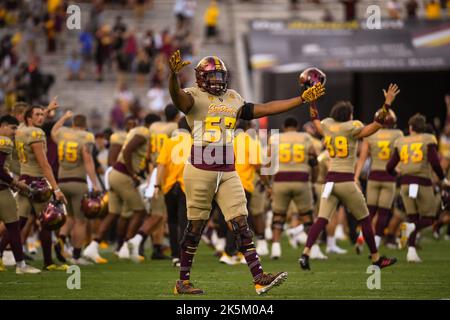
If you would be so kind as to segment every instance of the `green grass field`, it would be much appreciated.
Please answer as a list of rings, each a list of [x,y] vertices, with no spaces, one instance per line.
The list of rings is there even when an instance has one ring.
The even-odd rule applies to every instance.
[[[109,260],[109,264],[82,267],[80,290],[67,290],[66,281],[69,275],[62,272],[46,272],[39,275],[16,275],[12,267],[6,272],[0,273],[0,299],[185,299],[364,299],[450,299],[450,241],[434,241],[428,236],[421,242],[424,249],[418,252],[424,262],[420,264],[407,264],[405,258],[407,252],[382,249],[382,253],[397,256],[400,260],[394,267],[382,270],[380,290],[368,290],[366,284],[369,274],[365,273],[369,264],[366,247],[363,255],[357,256],[352,249],[349,254],[341,256],[330,255],[328,261],[312,261],[312,272],[301,271],[297,263],[298,252],[290,248],[287,242],[283,242],[283,256],[281,260],[272,261],[268,258],[263,259],[264,271],[289,271],[288,280],[281,286],[274,289],[264,296],[257,296],[252,285],[251,277],[246,265],[231,266],[221,265],[211,252],[203,243],[200,247],[195,261],[191,279],[199,287],[205,290],[205,295],[196,297],[174,296],[172,290],[178,275],[176,268],[172,267],[170,261],[148,261],[140,265],[129,261],[120,261],[110,253],[102,252]],[[40,266],[42,261],[34,261],[31,265]],[[349,245],[342,243],[344,247],[350,249]]]

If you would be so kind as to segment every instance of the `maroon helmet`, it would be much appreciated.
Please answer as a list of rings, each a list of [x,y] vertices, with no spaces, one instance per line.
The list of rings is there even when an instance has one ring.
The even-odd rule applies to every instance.
[[[44,203],[48,201],[51,197],[52,195],[52,191],[49,185],[45,179],[39,179],[41,180],[36,180],[31,182],[29,188],[30,186],[31,192],[31,200],[39,203]]]
[[[106,192],[101,195],[101,208],[98,217],[101,218],[105,217],[108,213],[108,198],[109,200],[108,192]]]
[[[325,85],[326,81],[326,74],[319,69],[314,67],[311,68],[306,69],[300,74],[299,79],[300,85],[303,90],[306,90],[318,83],[322,83],[322,85]]]
[[[66,209],[63,203],[57,200],[53,200],[55,201],[51,201],[41,213],[39,217],[40,222],[43,227],[49,230],[56,230],[63,226],[66,221]]]
[[[395,127],[397,122],[397,118],[395,112],[391,109],[389,109],[389,111],[384,120],[383,125],[384,128],[393,128]],[[377,119],[382,111],[384,109],[379,109],[375,114],[375,119]]]
[[[94,219],[98,217],[102,208],[102,195],[99,193],[90,192],[86,194],[85,194],[81,201],[81,209],[87,219]]]
[[[219,96],[225,93],[227,89],[228,83],[228,73],[224,63],[222,60],[215,56],[207,56],[200,60],[195,69],[196,75],[196,81],[198,86],[203,89],[209,93],[214,95]]]

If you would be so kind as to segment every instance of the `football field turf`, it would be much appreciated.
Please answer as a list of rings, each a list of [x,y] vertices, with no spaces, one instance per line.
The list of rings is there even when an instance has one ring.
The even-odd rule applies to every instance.
[[[109,260],[109,264],[81,267],[81,290],[68,290],[66,284],[69,274],[62,272],[44,272],[39,275],[16,275],[13,268],[9,266],[7,272],[0,273],[0,299],[181,299],[370,299],[450,299],[450,241],[435,241],[428,237],[421,242],[424,249],[418,252],[424,262],[420,264],[407,264],[405,258],[406,252],[382,249],[382,253],[399,257],[399,262],[394,266],[381,271],[381,289],[368,290],[367,281],[370,274],[365,273],[369,264],[367,247],[362,255],[357,256],[348,244],[342,243],[350,252],[344,256],[330,255],[327,261],[311,261],[312,272],[303,272],[298,265],[298,250],[294,250],[284,241],[282,260],[272,261],[268,258],[263,258],[263,266],[266,272],[285,271],[289,273],[287,281],[264,296],[257,296],[254,290],[249,272],[246,265],[228,266],[219,263],[213,252],[202,243],[196,256],[191,278],[195,285],[206,291],[204,296],[175,296],[172,291],[178,275],[177,269],[171,266],[171,261],[147,261],[142,264],[136,264],[130,261],[120,261],[112,253],[102,252]],[[41,267],[41,261],[33,261],[32,265]]]

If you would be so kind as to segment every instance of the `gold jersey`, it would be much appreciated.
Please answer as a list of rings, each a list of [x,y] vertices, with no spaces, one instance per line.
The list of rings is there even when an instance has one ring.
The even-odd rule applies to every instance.
[[[56,142],[58,146],[59,171],[58,176],[60,178],[79,178],[86,179],[86,173],[83,156],[83,147],[86,145],[95,143],[95,139],[93,134],[87,131],[74,129],[66,127],[61,127],[56,134]]]

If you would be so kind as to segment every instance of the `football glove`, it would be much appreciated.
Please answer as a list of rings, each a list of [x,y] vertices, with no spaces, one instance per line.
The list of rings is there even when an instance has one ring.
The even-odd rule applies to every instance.
[[[311,102],[317,100],[317,99],[325,94],[325,89],[321,83],[318,83],[313,86],[302,93],[301,97],[303,102]]]
[[[192,62],[187,61],[183,61],[181,57],[180,52],[178,49],[175,53],[173,53],[169,60],[169,66],[172,72],[176,74],[183,68],[191,63]]]

